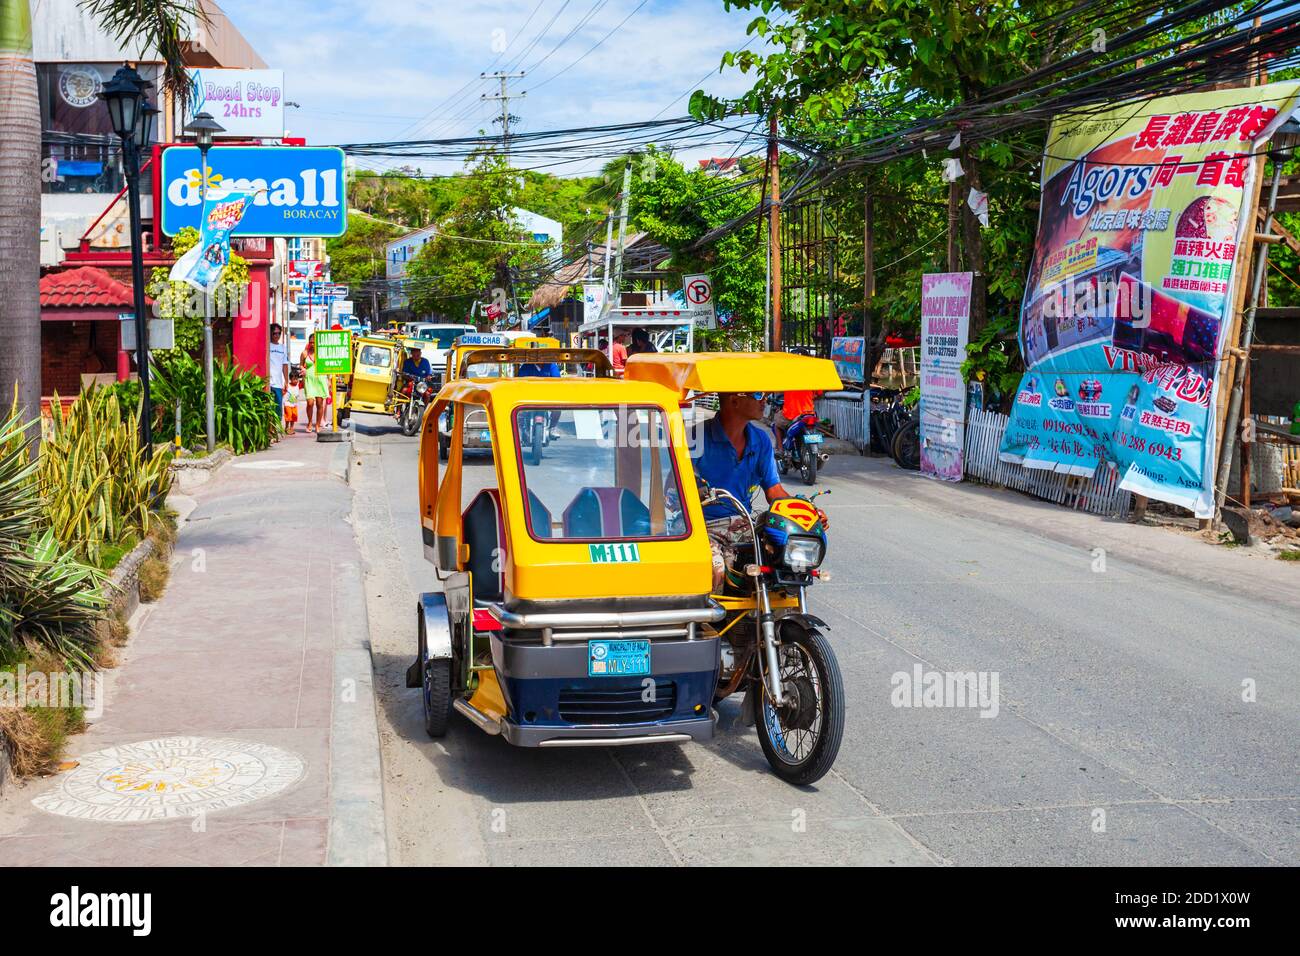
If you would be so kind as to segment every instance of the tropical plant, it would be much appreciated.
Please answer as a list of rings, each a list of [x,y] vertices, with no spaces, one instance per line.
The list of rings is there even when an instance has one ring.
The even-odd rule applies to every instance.
[[[99,565],[104,547],[130,539],[141,540],[148,534],[158,506],[170,488],[169,455],[165,450],[147,459],[139,446],[138,415],[120,410],[117,395],[112,389],[91,389],[81,394],[65,412],[57,399],[51,403],[51,423],[39,460],[37,475],[46,521],[59,544],[80,558]]]
[[[186,282],[169,280],[171,265],[153,268],[148,286],[148,293],[155,301],[156,315],[173,320],[175,348],[192,353],[198,352],[203,346],[203,297],[199,291]],[[211,313],[215,318],[229,321],[239,314],[249,282],[248,261],[232,251],[216,286],[210,292]],[[188,226],[180,229],[172,240],[172,254],[179,259],[200,241],[200,231]]]
[[[5,106],[0,121],[0,264],[0,302],[4,302],[4,321],[0,323],[0,395],[10,395],[17,386],[19,416],[25,421],[36,421],[40,410],[41,380],[39,291],[41,148],[41,112],[33,55],[33,38],[29,0],[0,0],[0,102]],[[188,26],[206,21],[197,0],[81,0],[90,19],[111,33],[122,46],[156,49],[164,62],[163,83],[183,106],[190,84],[184,69],[184,40]]]
[[[965,381],[979,381],[990,390],[995,400],[1004,402],[1017,388],[1024,370],[1018,346],[1018,321],[1011,312],[995,318],[975,335],[966,347],[967,355],[961,366],[961,373]]]
[[[226,362],[215,362],[213,368],[214,418],[216,443],[229,445],[237,455],[265,449],[282,427],[281,413],[267,387],[266,379],[250,371],[236,367],[227,355]],[[174,411],[177,401],[181,403],[181,439],[185,446],[192,447],[206,439],[205,385],[202,365],[188,354],[178,352],[154,358],[151,369],[151,385],[157,416],[154,425],[154,436],[174,434]]]
[[[20,566],[27,539],[38,530],[41,514],[40,501],[34,478],[37,463],[28,457],[28,439],[16,401],[8,415],[0,424],[0,593],[26,579],[26,570]],[[3,634],[4,607],[0,604],[0,634]]]
[[[103,591],[106,575],[97,568],[80,562],[60,544],[52,530],[28,539],[23,563],[28,573],[27,580],[2,600],[12,628],[7,640],[34,652],[42,650],[54,653],[70,666],[94,668],[94,649],[97,643],[97,625],[109,601]],[[0,621],[0,641],[5,640],[4,623]]]
[[[16,404],[0,427],[0,654],[7,656],[15,649],[52,652],[71,664],[89,665],[95,640],[95,624],[106,603],[102,595],[103,574],[82,563],[60,544],[52,529],[45,526],[37,474],[39,463],[28,456],[31,442]]]

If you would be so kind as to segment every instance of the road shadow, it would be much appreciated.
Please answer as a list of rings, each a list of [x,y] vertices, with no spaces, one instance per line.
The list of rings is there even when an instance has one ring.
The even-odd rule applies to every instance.
[[[458,714],[453,714],[447,734],[433,742],[424,731],[420,689],[405,688],[405,672],[414,656],[410,658],[375,653],[374,664],[380,683],[379,698],[393,726],[403,737],[418,745],[445,784],[499,805],[545,802],[577,802],[689,790],[699,767],[692,755],[706,748],[740,771],[770,774],[752,729],[739,724],[739,698],[720,703],[718,729],[713,740],[704,744],[650,744],[634,746],[583,748],[525,748],[511,746],[498,737],[483,733]]]

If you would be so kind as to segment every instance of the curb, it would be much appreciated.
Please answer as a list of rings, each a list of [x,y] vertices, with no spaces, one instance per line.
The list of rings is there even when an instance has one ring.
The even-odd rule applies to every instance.
[[[188,492],[210,480],[220,468],[231,460],[233,456],[229,449],[219,448],[210,455],[200,458],[178,458],[173,460],[170,466],[174,479],[174,485],[179,492]]]
[[[330,813],[327,866],[387,866],[388,860],[381,749],[368,611],[360,564],[353,567],[340,567],[342,574],[335,593],[336,637],[333,674],[337,697],[332,708],[330,738]],[[350,486],[352,442],[343,442],[335,452],[330,470]],[[349,524],[354,540],[357,533],[349,511]]]
[[[112,616],[120,613],[125,617],[130,617],[140,604],[139,591],[139,570],[141,565],[154,554],[156,547],[153,539],[147,538],[121,559],[108,579],[110,600],[107,616]]]

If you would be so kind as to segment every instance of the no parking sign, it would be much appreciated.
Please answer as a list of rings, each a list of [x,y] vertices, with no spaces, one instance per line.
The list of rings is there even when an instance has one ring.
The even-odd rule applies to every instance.
[[[707,328],[713,328],[716,324],[712,284],[710,277],[706,274],[697,274],[683,276],[683,291],[687,306],[698,314],[703,320],[702,324]]]

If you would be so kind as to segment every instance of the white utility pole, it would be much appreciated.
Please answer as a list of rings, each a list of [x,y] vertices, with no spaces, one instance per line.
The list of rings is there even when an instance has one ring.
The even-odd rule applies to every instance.
[[[625,168],[620,202],[619,233],[615,256],[613,278],[614,282],[611,294],[617,304],[621,291],[624,251],[629,204],[632,166],[630,161]]]
[[[509,143],[510,121],[511,117],[508,108],[508,100],[525,96],[527,91],[517,94],[508,94],[508,80],[512,78],[522,78],[526,74],[522,71],[513,73],[497,71],[490,74],[486,73],[480,73],[481,78],[495,78],[500,80],[500,94],[481,94],[481,100],[497,100],[501,101],[502,142],[503,152],[507,165],[509,164]]]

